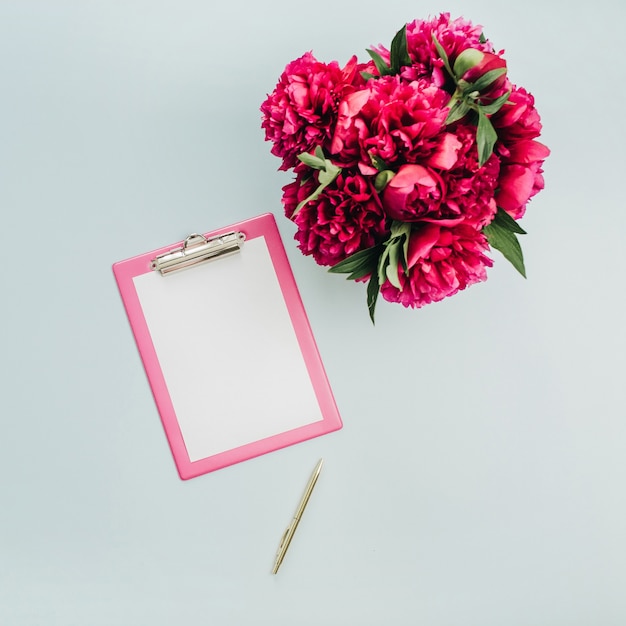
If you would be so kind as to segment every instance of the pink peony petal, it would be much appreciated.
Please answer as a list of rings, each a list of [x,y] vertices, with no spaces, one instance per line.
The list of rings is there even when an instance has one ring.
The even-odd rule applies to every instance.
[[[389,186],[397,188],[411,188],[417,184],[430,187],[435,186],[437,182],[432,173],[424,166],[413,164],[409,164],[401,167],[395,177],[390,181]]]
[[[424,161],[428,166],[446,170],[450,170],[456,163],[458,159],[458,153],[462,145],[461,141],[452,133],[444,133],[440,142],[435,152]]]
[[[513,163],[525,164],[543,160],[549,156],[550,151],[546,146],[539,142],[534,140],[523,140],[513,143],[509,147],[510,155],[507,160]]]
[[[457,218],[446,218],[442,219],[423,217],[425,218],[420,219],[420,222],[431,223],[441,226],[451,227],[462,223],[465,221],[465,217],[462,216]]]
[[[394,219],[410,219],[410,209],[408,206],[409,199],[416,187],[435,188],[438,182],[433,172],[420,165],[409,164],[401,166],[397,173],[386,186],[383,195],[384,204],[388,214]]]
[[[339,116],[353,117],[359,113],[370,97],[370,89],[363,89],[350,94],[343,99],[339,106]]]
[[[532,169],[517,164],[514,164],[503,167],[499,183],[499,189],[496,196],[497,205],[511,214],[515,217],[515,213],[528,201],[533,191],[535,175]]]
[[[427,223],[418,230],[412,232],[410,237],[407,258],[407,264],[408,268],[412,268],[417,263],[419,259],[427,257],[435,243],[439,240],[440,228],[437,224]]]
[[[370,96],[369,88],[348,94],[339,104],[338,109],[338,117],[331,143],[330,149],[333,154],[340,153],[343,149],[346,136],[352,124],[352,120],[360,111],[367,102]]]

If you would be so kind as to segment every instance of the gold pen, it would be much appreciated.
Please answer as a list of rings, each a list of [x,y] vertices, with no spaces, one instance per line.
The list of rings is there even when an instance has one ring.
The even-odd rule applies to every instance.
[[[284,533],[279,546],[272,572],[272,574],[276,574],[283,560],[307,504],[318,478],[322,467],[323,459],[320,459],[312,473],[292,521]]]

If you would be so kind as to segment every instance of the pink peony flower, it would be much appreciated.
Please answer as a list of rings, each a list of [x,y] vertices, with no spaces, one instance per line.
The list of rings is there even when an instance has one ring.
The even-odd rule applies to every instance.
[[[411,222],[427,219],[454,219],[460,217],[473,226],[479,228],[491,222],[497,210],[494,196],[500,170],[500,159],[494,154],[483,166],[479,168],[474,126],[460,123],[456,125],[456,134],[445,134],[453,139],[445,141],[450,144],[450,156],[446,159],[443,152],[423,161],[427,166],[416,164],[403,164],[382,192],[383,208],[392,219]]]
[[[436,86],[441,87],[452,82],[448,76],[433,40],[433,34],[442,45],[452,65],[463,49],[472,48],[486,52],[493,52],[493,45],[488,42],[481,42],[482,27],[462,18],[451,20],[449,13],[441,13],[438,17],[428,20],[414,20],[406,25],[407,45],[407,50],[412,61],[411,65],[402,68],[401,73],[402,78],[409,81],[423,78],[433,82]],[[387,62],[391,62],[389,49],[381,45],[371,47]]]
[[[537,193],[544,188],[544,183],[542,166],[543,160],[524,164],[509,163],[502,166],[499,182],[499,187],[495,198],[497,205],[506,211],[515,219],[519,219],[524,216],[528,201]],[[545,157],[550,154],[546,147]]]
[[[449,94],[426,81],[406,83],[397,76],[386,76],[369,83],[368,88],[348,95],[340,104],[338,120],[330,149],[334,157],[333,161],[342,166],[358,165],[362,173],[371,174],[377,172],[372,164],[372,158],[378,158],[390,165],[407,162],[412,163],[429,158],[440,159],[442,163],[449,161],[454,149],[454,143],[444,132],[448,108]]]
[[[484,236],[481,232],[463,223],[459,223],[446,226],[436,223],[425,222],[415,226],[409,241],[408,260],[408,276],[400,266],[398,273],[401,289],[397,289],[388,280],[381,286],[380,293],[386,301],[401,303],[404,307],[419,308],[430,303],[439,301],[458,292],[475,283],[486,280],[486,268],[492,266],[492,260],[484,254],[489,248]]]
[[[313,54],[309,52],[287,65],[274,90],[261,105],[262,119],[262,127],[265,131],[265,139],[273,142],[271,153],[283,159],[280,169],[286,170],[297,165],[297,157],[300,153],[311,151],[317,146],[328,147],[332,134],[339,102],[345,95],[364,83],[355,56],[341,69],[336,61],[327,64],[317,61]]]
[[[312,256],[319,265],[332,266],[359,250],[373,246],[388,234],[387,220],[382,210],[378,196],[369,180],[359,174],[349,175],[340,174],[331,186],[327,187],[318,198],[305,204],[293,219],[298,228],[295,237],[303,254]],[[283,200],[287,214],[291,216],[298,202],[306,198],[317,186],[317,182],[312,179],[302,185],[298,179],[284,188]]]
[[[490,99],[493,100],[506,92],[506,86],[507,82],[506,73],[507,65],[505,60],[501,56],[487,52],[483,52],[475,49],[466,49],[457,57],[457,62],[464,61],[463,65],[470,65],[460,78],[468,83],[473,83],[489,72],[496,70],[504,70],[504,73],[499,76],[487,87],[480,91],[481,97],[478,99],[484,104],[488,104]],[[453,70],[457,71],[456,64]]]
[[[281,159],[280,169],[293,169],[297,178],[283,189],[284,214],[298,226],[295,236],[302,254],[311,255],[319,265],[335,266],[350,256],[371,247],[373,257],[379,254],[378,264],[388,262],[395,268],[400,241],[398,233],[409,233],[406,265],[400,264],[397,280],[386,281],[379,288],[386,301],[399,302],[409,308],[440,300],[486,278],[486,269],[492,265],[484,232],[501,208],[517,219],[523,216],[529,199],[543,187],[542,166],[550,151],[538,140],[542,128],[532,95],[508,80],[504,55],[483,37],[481,27],[461,18],[452,20],[447,12],[429,20],[415,20],[399,31],[392,45],[394,53],[380,45],[367,64],[358,64],[355,56],[342,68],[335,62],[321,63],[309,52],[287,65],[274,90],[261,106],[265,138],[273,143],[272,152]],[[514,261],[503,237],[495,237],[507,225],[499,221],[486,233],[506,258]],[[510,99],[495,114],[483,108],[510,91]],[[498,74],[491,84],[476,89],[480,78],[495,70]],[[365,271],[372,271],[378,259],[367,256]],[[342,264],[333,271],[351,273],[352,263]],[[495,138],[483,116],[487,115],[495,130]],[[479,164],[478,137],[481,136],[481,164]]]
[[[403,77],[410,79],[425,77],[432,80],[437,86],[442,87],[451,80],[447,74],[433,41],[433,34],[445,51],[452,65],[460,53],[467,48],[472,48],[486,52],[493,52],[492,43],[480,41],[482,31],[482,27],[462,18],[451,20],[449,13],[442,13],[437,17],[430,20],[415,20],[407,25],[407,49],[413,61],[412,67],[403,69]]]
[[[539,115],[535,108],[533,96],[522,88],[513,88],[509,101],[501,110],[492,117],[492,122],[498,135],[496,149],[502,164],[496,199],[497,205],[507,211],[515,220],[524,216],[528,201],[544,187],[542,163],[550,154],[549,148],[534,139],[540,135],[542,126]]]
[[[497,210],[494,194],[499,181],[500,169],[500,160],[494,153],[483,166],[479,168],[475,129],[473,125],[461,122],[455,125],[455,136],[461,146],[457,153],[457,159],[453,168],[449,171],[441,173],[446,186],[446,193],[444,202],[441,208],[441,215],[448,218],[463,217],[466,223],[470,224],[477,228],[481,228],[490,223],[493,219]]]
[[[407,222],[413,222],[425,217],[438,217],[440,206],[445,196],[445,188],[442,178],[433,170],[417,164],[408,164],[400,167],[397,174],[392,178],[385,188],[382,196],[383,206],[388,216],[392,219]]]
[[[491,117],[492,123],[498,134],[499,140],[506,143],[510,143],[519,140],[536,138],[541,134],[542,126],[539,114],[535,108],[534,96],[523,88],[514,86],[509,83],[508,87],[511,91],[508,101],[500,110]]]
[[[376,170],[371,164],[371,158],[363,152],[363,141],[368,138],[370,133],[367,120],[361,114],[371,95],[371,91],[368,87],[347,95],[340,103],[338,109],[338,116],[330,148],[334,161],[338,166],[345,167],[359,166],[362,173],[374,174]]]

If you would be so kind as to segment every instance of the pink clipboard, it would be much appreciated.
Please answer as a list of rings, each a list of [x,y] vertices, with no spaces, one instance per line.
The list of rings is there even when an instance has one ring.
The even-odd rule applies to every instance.
[[[191,235],[187,240],[113,264],[113,270],[180,478],[187,479],[340,429],[342,423],[273,214],[266,214],[201,235]]]

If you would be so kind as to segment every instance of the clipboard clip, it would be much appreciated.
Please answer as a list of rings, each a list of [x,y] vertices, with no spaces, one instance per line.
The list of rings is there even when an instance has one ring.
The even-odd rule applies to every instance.
[[[239,252],[245,239],[244,232],[230,232],[225,234],[209,238],[197,233],[192,234],[185,239],[183,245],[158,256],[151,263],[151,269],[165,275],[181,270],[221,257],[230,255]]]

